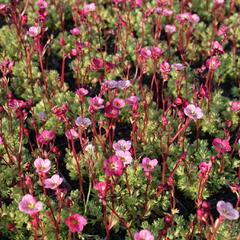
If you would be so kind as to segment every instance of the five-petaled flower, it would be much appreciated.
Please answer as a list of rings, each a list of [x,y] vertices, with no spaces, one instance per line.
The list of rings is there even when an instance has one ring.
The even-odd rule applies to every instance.
[[[39,157],[34,161],[34,167],[36,168],[36,172],[39,174],[43,173],[47,173],[50,170],[51,166],[51,161],[48,159],[43,159]]]
[[[65,220],[66,225],[67,225],[70,231],[70,232],[75,233],[77,232],[78,233],[83,231],[83,229],[87,223],[87,222],[86,218],[78,214],[74,214],[70,216]]]
[[[141,231],[134,234],[134,240],[154,240],[154,237],[149,230],[145,229],[143,230],[141,230]]]
[[[220,216],[226,219],[231,220],[237,220],[239,217],[239,212],[235,209],[234,209],[232,204],[230,202],[218,201],[217,206],[217,211],[219,212]]]
[[[37,202],[37,200],[32,195],[28,194],[26,194],[22,199],[19,204],[19,209],[20,211],[29,215],[34,215],[38,213],[38,212],[42,210],[43,206],[41,202]]]
[[[144,158],[143,159],[141,165],[141,166],[143,169],[145,173],[149,173],[153,172],[154,168],[156,167],[158,163],[157,159],[155,159],[151,160],[150,158],[146,157]]]
[[[203,113],[201,109],[202,108],[197,107],[193,104],[189,104],[185,107],[187,108],[184,108],[184,114],[190,118],[196,121],[197,120],[203,118]]]
[[[44,187],[47,188],[54,190],[58,188],[61,184],[63,182],[63,178],[62,178],[57,174],[54,175],[50,178],[45,179],[44,182]]]
[[[227,152],[230,152],[231,151],[231,147],[228,140],[224,139],[223,140],[219,138],[215,138],[213,141],[213,143],[212,143],[216,151],[217,152],[223,154]]]
[[[116,176],[118,177],[122,175],[124,166],[123,162],[115,155],[112,155],[112,156],[105,160],[104,163],[104,170],[107,176]]]

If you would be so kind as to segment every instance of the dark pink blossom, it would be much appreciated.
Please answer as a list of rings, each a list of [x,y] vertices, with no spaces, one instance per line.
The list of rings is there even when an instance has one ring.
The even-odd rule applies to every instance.
[[[233,103],[232,101],[231,107],[231,111],[235,112],[235,113],[239,111],[240,109],[240,101],[234,101]]]
[[[215,71],[220,67],[221,63],[221,62],[218,56],[213,56],[211,57],[207,60],[206,65],[207,66],[209,70]]]
[[[222,46],[218,41],[214,41],[212,44],[212,52],[214,53],[223,54],[224,52],[224,50]]]
[[[119,110],[123,108],[125,105],[125,101],[122,99],[118,98],[114,98],[113,103],[112,101],[112,106],[117,109]]]
[[[112,177],[110,176],[115,176],[120,177],[122,175],[124,166],[123,162],[115,155],[112,155],[112,156],[105,160],[104,163],[104,170],[106,175]]]
[[[216,151],[216,152],[224,154],[224,153],[229,152],[231,151],[231,147],[228,140],[224,139],[216,138],[212,141],[214,142],[212,143]]]
[[[217,211],[219,212],[220,216],[226,219],[231,220],[237,220],[239,217],[239,212],[235,209],[234,209],[232,204],[230,202],[218,201],[217,206]]]
[[[74,215],[70,215],[65,221],[65,222],[68,227],[70,231],[70,232],[74,233],[78,233],[82,232],[85,226],[86,224],[87,226],[87,222],[86,218],[78,214],[72,214]]]
[[[98,197],[101,199],[104,199],[106,195],[106,193],[107,183],[105,182],[100,181],[100,182],[95,183],[93,187],[96,192],[98,193]]]
[[[28,194],[26,194],[22,199],[19,204],[19,209],[20,211],[29,215],[34,215],[38,213],[38,212],[42,210],[43,206],[41,202],[37,202],[37,200],[32,195]]]
[[[200,174],[200,176],[205,177],[207,173],[209,173],[211,169],[212,165],[212,162],[206,163],[208,162],[203,162],[199,164]]]
[[[98,71],[104,67],[104,61],[100,58],[93,58],[91,62],[91,67],[90,67],[92,71]]]
[[[106,118],[115,119],[117,118],[119,114],[119,110],[109,103],[107,103],[105,109],[105,116]]]
[[[53,140],[55,137],[55,133],[52,131],[45,130],[39,135],[38,135],[37,139],[40,144],[45,145],[49,144],[49,142]]]
[[[143,229],[145,230],[141,230],[141,231],[134,234],[134,240],[154,240],[154,237],[149,230]]]

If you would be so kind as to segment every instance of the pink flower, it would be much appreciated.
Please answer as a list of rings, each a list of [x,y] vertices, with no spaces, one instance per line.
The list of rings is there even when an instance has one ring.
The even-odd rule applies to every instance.
[[[39,174],[43,173],[47,173],[50,170],[51,166],[51,161],[48,159],[43,159],[39,157],[34,161],[34,167],[36,168],[36,172]]]
[[[116,151],[129,151],[131,147],[131,141],[119,140],[118,142],[113,144],[113,149]]]
[[[115,98],[113,101],[112,106],[115,108],[120,110],[121,109],[125,106],[125,101],[124,100],[119,98]]]
[[[48,8],[48,3],[46,1],[42,0],[38,0],[37,4],[40,9],[44,9]]]
[[[210,163],[204,162],[203,162],[199,164],[199,167],[201,176],[205,176],[208,172],[210,172],[212,165],[211,161]]]
[[[167,61],[163,61],[165,62],[161,63],[160,68],[161,73],[164,74],[168,74],[171,70],[170,65]]]
[[[173,11],[168,9],[163,9],[162,13],[164,17],[165,15],[167,17],[172,15],[173,13]]]
[[[191,16],[190,14],[189,20],[191,23],[196,24],[200,21],[200,17],[196,14],[192,14]]]
[[[42,210],[43,207],[41,202],[37,202],[37,201],[32,195],[28,194],[26,194],[22,199],[20,203],[19,204],[19,209],[20,211],[29,215],[33,215],[37,213]]]
[[[142,0],[131,0],[132,3],[134,7],[141,7],[142,5]]]
[[[84,5],[83,9],[85,14],[89,14],[87,13],[92,12],[96,10],[96,6],[95,3],[92,3],[88,4],[84,3]]]
[[[220,6],[224,4],[225,0],[215,0],[213,1],[214,5]]]
[[[143,48],[141,48],[140,51],[140,57],[143,62],[147,61],[147,58],[148,60],[151,56],[151,50],[149,48],[145,47]]]
[[[0,137],[0,145],[3,145],[4,144],[4,140],[1,134]]]
[[[38,36],[41,32],[41,27],[37,26],[31,26],[28,31],[29,32],[27,32],[30,37],[34,37]]]
[[[61,184],[63,182],[63,178],[62,178],[57,174],[54,175],[50,178],[45,179],[44,183],[44,187],[47,188],[49,188],[53,190],[57,189]]]
[[[184,108],[184,114],[190,118],[196,121],[198,119],[204,118],[203,117],[203,113],[201,109],[202,108],[196,107],[196,106],[192,104],[188,104],[186,108]]]
[[[102,181],[95,183],[93,187],[96,192],[97,190],[98,196],[101,200],[102,199],[105,198],[107,185],[106,182],[100,182]]]
[[[55,138],[55,133],[52,131],[45,130],[39,135],[38,135],[37,139],[40,144],[45,145],[46,145]]]
[[[221,26],[217,32],[217,36],[222,36],[227,34],[229,30],[229,27],[227,26]]]
[[[226,219],[231,220],[237,220],[239,217],[239,212],[235,209],[234,209],[232,204],[230,202],[218,201],[217,206],[217,211],[219,212],[220,216]]]
[[[153,172],[154,168],[156,167],[158,163],[157,159],[155,159],[151,160],[150,158],[146,157],[144,158],[143,159],[141,165],[141,166],[143,169],[145,173],[149,173]]]
[[[117,118],[119,114],[119,110],[115,108],[109,103],[107,105],[106,103],[105,112],[105,116],[106,118],[115,119]]]
[[[93,60],[92,58],[91,65],[91,70],[93,71],[97,71],[103,68],[104,66],[104,61],[100,58],[94,58]]]
[[[74,214],[70,216],[65,220],[65,222],[68,227],[70,231],[70,232],[74,233],[78,232],[78,233],[83,231],[83,229],[87,223],[87,222],[86,218],[78,214]]]
[[[229,141],[225,139],[216,138],[212,141],[214,142],[212,143],[216,151],[216,152],[224,154],[224,153],[232,151],[231,150],[231,146],[229,145]]]
[[[175,33],[176,32],[176,28],[175,25],[166,25],[165,28],[165,32],[171,34]]]
[[[207,60],[206,65],[209,69],[214,71],[218,69],[220,67],[221,63],[221,62],[218,56],[213,56],[211,57]]]
[[[176,71],[181,71],[185,69],[183,68],[185,68],[183,64],[179,63],[174,63],[176,64],[172,64],[171,67],[172,68]]]
[[[130,164],[131,164],[132,160],[132,157],[130,152],[128,151],[124,151],[118,150],[120,151],[116,151],[116,156],[123,162],[124,166],[125,167]]]
[[[79,36],[80,34],[80,29],[76,27],[72,29],[71,28],[70,33],[75,36]]]
[[[232,102],[231,107],[231,111],[235,112],[235,113],[239,111],[240,109],[240,101],[234,101],[236,102]]]
[[[102,98],[95,96],[97,97],[91,98],[89,98],[89,102],[90,106],[94,109],[92,110],[98,110],[104,108],[104,104],[103,106],[104,100]]]
[[[212,51],[217,53],[222,54],[224,53],[224,50],[222,46],[218,41],[214,41],[212,44]]]
[[[154,240],[154,237],[149,230],[141,230],[141,231],[134,234],[134,240]]]
[[[74,128],[72,128],[70,129],[65,132],[65,136],[66,136],[68,140],[77,139],[78,138],[78,134]]]
[[[104,170],[107,176],[116,176],[118,177],[122,175],[124,166],[122,161],[115,155],[112,155],[112,156],[104,161]]]
[[[150,47],[151,53],[151,58],[154,60],[156,60],[160,58],[163,54],[164,53],[160,48],[156,47]]]
[[[139,102],[140,98],[137,96],[130,96],[130,97],[126,99],[126,103],[131,106],[137,104]]]
[[[76,94],[79,98],[80,102],[83,102],[84,98],[88,93],[88,90],[84,88],[80,88],[76,90]]]

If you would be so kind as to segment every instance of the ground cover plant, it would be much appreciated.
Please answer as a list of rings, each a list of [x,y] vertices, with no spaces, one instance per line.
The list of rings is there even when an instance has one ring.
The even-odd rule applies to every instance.
[[[0,239],[34,239],[51,240],[78,239],[109,240],[132,239],[137,240],[172,239],[205,240],[240,239],[239,227],[240,187],[240,27],[240,0],[234,0],[175,0],[58,0],[2,0],[0,6],[0,183]]]

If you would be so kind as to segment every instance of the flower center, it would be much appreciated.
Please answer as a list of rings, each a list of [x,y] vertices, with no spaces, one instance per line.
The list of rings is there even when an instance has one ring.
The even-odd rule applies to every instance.
[[[28,208],[32,210],[33,209],[35,208],[35,204],[33,203],[29,203],[28,206]]]

